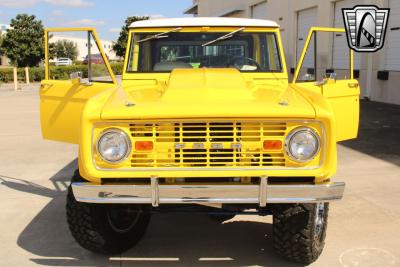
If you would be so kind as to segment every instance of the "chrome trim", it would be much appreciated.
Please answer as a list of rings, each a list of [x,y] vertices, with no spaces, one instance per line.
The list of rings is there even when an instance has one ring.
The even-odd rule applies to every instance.
[[[249,167],[246,168],[242,167],[186,167],[182,168],[178,167],[151,168],[141,167],[133,167],[130,169],[96,169],[102,171],[110,171],[108,172],[116,171],[131,172],[146,171],[150,173],[152,172],[175,171],[217,171],[215,172],[222,171],[261,171],[284,170],[289,170],[293,171],[304,170],[314,170],[320,168],[320,166],[313,166],[309,167],[279,167],[275,168],[267,167],[269,168]]]
[[[132,148],[132,144],[129,135],[124,131],[120,129],[116,128],[108,128],[100,133],[95,144],[96,151],[99,156],[103,161],[108,163],[111,164],[117,164],[122,162],[128,158],[130,156]],[[105,135],[110,133],[114,133],[122,135],[125,140],[127,144],[127,150],[124,155],[120,160],[116,161],[111,161],[104,158],[99,149],[99,145],[100,139]]]
[[[267,193],[268,181],[268,177],[266,176],[262,176],[264,177],[260,177],[259,195],[259,203],[260,207],[265,207],[267,203]]]
[[[321,138],[315,130],[309,127],[307,127],[302,126],[294,129],[286,136],[284,145],[286,154],[290,159],[299,163],[305,163],[313,160],[319,153],[321,149]],[[316,138],[317,142],[317,149],[312,157],[308,159],[304,160],[300,160],[293,156],[292,152],[290,150],[290,142],[293,136],[299,132],[301,132],[302,131],[306,131],[310,133]]]
[[[150,178],[151,182],[151,195],[152,203],[151,203],[153,207],[158,207],[159,205],[159,187],[158,178],[156,177],[152,177]]]
[[[324,203],[320,202],[322,203],[317,203],[315,208],[314,231],[314,239],[317,240],[320,238],[323,231],[323,229],[325,222],[325,203]]]
[[[242,184],[226,185],[180,184],[173,185],[165,184],[158,184],[158,178],[152,176],[151,185],[103,185],[88,183],[72,183],[72,187],[74,195],[77,201],[92,203],[121,203],[150,204],[156,207],[160,204],[176,204],[180,203],[201,204],[207,203],[220,204],[226,203],[237,204],[259,204],[260,206],[271,203],[312,203],[327,202],[341,199],[345,188],[345,183],[341,182],[318,184],[267,184],[267,178],[265,177],[261,180],[260,184]]]

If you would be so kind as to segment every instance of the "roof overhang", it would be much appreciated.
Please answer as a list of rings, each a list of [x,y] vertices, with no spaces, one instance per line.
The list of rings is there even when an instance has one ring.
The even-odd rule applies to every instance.
[[[230,9],[225,11],[218,15],[216,16],[221,17],[227,17],[234,14],[242,12],[246,11],[245,10],[241,8],[232,8],[234,9]]]
[[[185,12],[182,13],[186,14],[190,14],[197,15],[198,13],[198,3],[193,4],[191,7],[190,7],[183,11]]]

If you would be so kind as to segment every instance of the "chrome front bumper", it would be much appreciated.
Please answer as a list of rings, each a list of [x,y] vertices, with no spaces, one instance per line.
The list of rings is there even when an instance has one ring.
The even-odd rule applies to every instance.
[[[203,204],[207,203],[214,204],[258,204],[265,207],[267,203],[308,203],[327,202],[341,199],[344,193],[345,183],[341,182],[320,184],[291,184],[287,185],[268,184],[268,178],[262,177],[259,185],[250,184],[222,185],[195,185],[187,184],[179,185],[159,184],[157,178],[151,178],[151,185],[102,185],[87,183],[73,183],[72,187],[74,195],[77,201],[91,203],[107,203],[109,204],[116,203],[152,204],[155,208],[161,204]]]

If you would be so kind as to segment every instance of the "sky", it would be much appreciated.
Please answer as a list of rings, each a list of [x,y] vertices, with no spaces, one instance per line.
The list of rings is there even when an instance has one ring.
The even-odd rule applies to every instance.
[[[192,5],[192,0],[109,0],[105,1],[97,0],[0,0],[0,24],[9,24],[11,19],[20,13],[32,14],[42,21],[45,27],[95,27],[101,38],[114,41],[118,38],[119,33],[126,17],[135,15],[142,16],[147,15],[153,18],[174,17],[184,17],[183,11]]]

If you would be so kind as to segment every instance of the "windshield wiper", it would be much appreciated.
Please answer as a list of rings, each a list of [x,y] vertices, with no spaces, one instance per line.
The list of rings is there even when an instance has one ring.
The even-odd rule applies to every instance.
[[[240,28],[234,31],[220,37],[216,39],[203,44],[202,43],[202,47],[204,47],[219,41],[228,39],[232,37],[237,33],[242,31],[246,28],[245,27],[241,27],[243,28]]]
[[[137,43],[145,42],[150,40],[157,39],[166,38],[170,37],[166,34],[179,31],[183,28],[179,27],[174,29],[173,29],[169,31],[164,32],[156,34],[141,40],[138,40]]]

